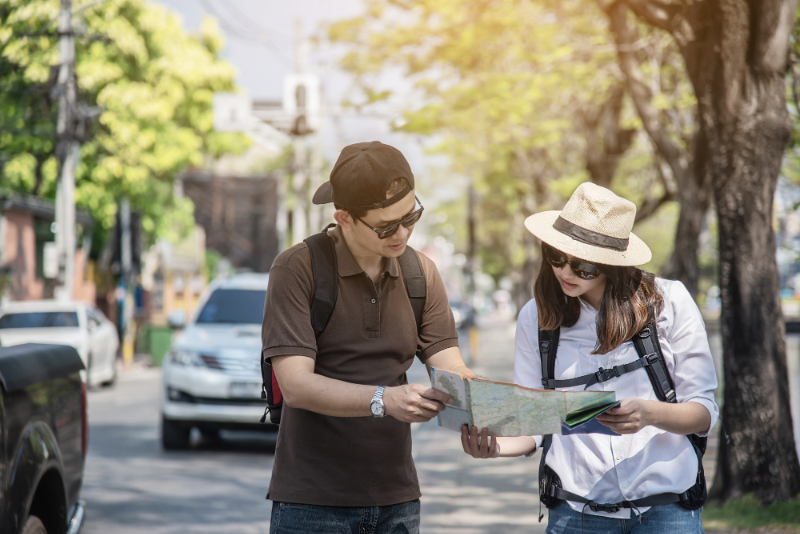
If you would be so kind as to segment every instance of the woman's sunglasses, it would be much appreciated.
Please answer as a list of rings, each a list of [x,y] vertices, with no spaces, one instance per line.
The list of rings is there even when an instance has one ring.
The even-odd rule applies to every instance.
[[[568,264],[575,275],[584,280],[591,280],[597,278],[601,273],[599,267],[595,264],[578,259],[568,260],[566,255],[562,252],[546,244],[544,250],[546,259],[550,265],[556,268],[561,268]]]
[[[377,229],[365,222],[360,218],[356,217],[356,219],[378,234],[379,239],[386,239],[395,234],[401,225],[407,228],[412,226],[418,222],[425,208],[415,196],[415,199],[420,208],[400,220],[385,227]]]

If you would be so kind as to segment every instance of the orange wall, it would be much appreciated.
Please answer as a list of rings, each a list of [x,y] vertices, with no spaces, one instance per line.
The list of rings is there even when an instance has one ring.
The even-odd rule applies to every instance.
[[[43,298],[44,282],[36,277],[36,259],[34,219],[31,214],[18,212],[9,210],[3,214],[6,221],[6,229],[4,257],[4,267],[9,267],[12,272],[11,296],[12,300],[37,300]]]
[[[44,280],[36,278],[36,242],[34,224],[34,217],[28,213],[13,210],[9,210],[0,215],[5,218],[5,249],[3,255],[3,267],[10,268],[12,275],[10,294],[12,300],[38,300],[44,297]],[[85,259],[82,249],[76,251],[73,299],[95,303],[96,288],[94,282],[90,280],[85,280]]]

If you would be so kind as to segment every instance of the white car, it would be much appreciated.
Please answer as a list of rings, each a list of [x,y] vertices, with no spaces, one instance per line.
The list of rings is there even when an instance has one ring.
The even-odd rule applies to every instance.
[[[89,303],[47,300],[12,302],[0,308],[0,346],[11,346],[26,343],[41,343],[64,344],[74,347],[80,355],[87,370],[81,373],[88,386],[111,385],[115,381],[117,373],[117,356],[119,349],[119,341],[116,328],[99,309]]]
[[[222,429],[255,429],[275,431],[277,426],[259,423],[266,407],[266,400],[261,398],[262,381],[260,364],[261,342],[261,328],[268,278],[268,274],[241,274],[212,282],[198,303],[197,310],[187,323],[182,312],[170,314],[169,321],[172,328],[183,328],[175,337],[170,352],[163,362],[162,433],[162,444],[165,449],[183,449],[188,446],[191,428],[196,427],[206,436],[214,436]]]

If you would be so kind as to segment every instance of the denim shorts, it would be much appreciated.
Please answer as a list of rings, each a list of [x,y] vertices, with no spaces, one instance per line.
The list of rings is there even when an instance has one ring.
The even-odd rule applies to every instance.
[[[586,514],[575,511],[565,502],[561,501],[558,505],[550,509],[546,534],[579,534],[583,533],[604,534],[704,534],[701,519],[701,510],[688,510],[677,504],[671,504],[652,507],[642,514],[641,524],[636,513],[632,511],[630,519],[623,519]]]
[[[310,533],[327,534],[419,534],[420,516],[420,500],[411,501],[393,505],[361,508],[357,507],[336,507],[274,502],[271,517],[270,534],[306,534]]]

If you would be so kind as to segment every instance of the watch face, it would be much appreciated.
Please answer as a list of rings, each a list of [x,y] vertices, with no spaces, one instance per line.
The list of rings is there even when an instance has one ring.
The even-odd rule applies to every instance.
[[[376,401],[372,401],[374,402],[371,402],[370,407],[371,411],[374,416],[382,416],[384,412],[384,410],[383,406],[380,402]]]

